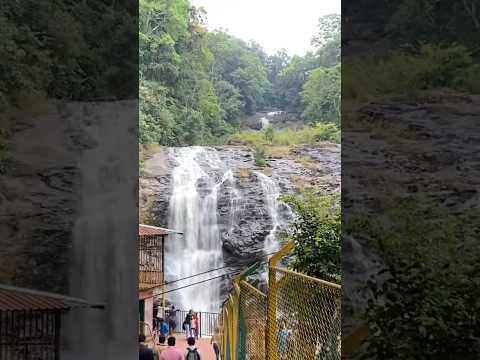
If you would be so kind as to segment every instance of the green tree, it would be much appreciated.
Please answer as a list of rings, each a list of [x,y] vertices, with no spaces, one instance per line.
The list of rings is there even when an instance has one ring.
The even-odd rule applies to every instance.
[[[276,97],[278,100],[278,106],[283,110],[299,114],[302,112],[302,106],[301,91],[310,71],[314,69],[317,65],[315,56],[311,53],[308,53],[305,57],[295,56],[291,59],[290,63],[279,73],[275,84],[276,92]]]
[[[292,266],[296,270],[318,278],[325,279],[331,281],[340,282],[341,276],[341,222],[339,201],[335,196],[319,194],[311,189],[305,191],[299,195],[287,195],[281,199],[288,204],[296,214],[297,218],[293,223],[289,231],[289,235],[295,243]]]
[[[261,167],[267,166],[266,165],[266,151],[264,147],[262,146],[256,146],[255,149],[254,155],[255,165]]]
[[[258,44],[250,45],[224,32],[219,31],[209,34],[209,47],[214,56],[212,71],[214,78],[218,81],[222,80],[228,82],[238,89],[241,95],[241,100],[244,105],[243,112],[247,114],[252,114],[266,105],[266,101],[265,96],[270,89],[271,85],[267,77],[267,71],[265,63],[264,63],[266,56]]]
[[[318,65],[325,67],[333,66],[340,63],[341,49],[341,18],[339,14],[331,14],[320,17],[318,24],[318,34],[312,39],[312,43],[317,49]]]
[[[301,93],[307,86],[307,92],[314,87],[318,89],[317,84],[319,80],[319,68],[328,68],[340,65],[341,48],[340,43],[340,14],[330,14],[319,18],[318,25],[318,34],[311,40],[316,49],[315,53],[308,53],[303,57],[295,56],[291,59],[283,52],[278,53],[268,59],[269,78],[273,85],[272,103],[282,109],[299,115],[305,113],[308,122],[318,121],[320,118],[312,119],[319,116],[318,106],[321,101],[311,94],[305,102],[305,97]],[[340,103],[336,96],[329,96],[328,100],[323,101],[322,108],[339,109]],[[329,85],[328,95],[331,91],[340,94],[340,83],[336,78],[336,74],[341,69],[337,68],[328,78],[329,82],[334,81],[333,86],[338,86],[336,91]],[[330,114],[323,114],[331,117],[333,112],[329,110]],[[309,79],[311,84],[305,84]],[[335,118],[340,117],[335,112]],[[327,110],[323,109],[322,114]],[[305,109],[309,105],[310,109]]]
[[[216,93],[219,99],[220,104],[221,108],[224,113],[224,117],[226,121],[230,123],[234,123],[243,113],[245,106],[244,102],[242,101],[242,97],[238,88],[226,81],[220,80],[214,84]]]
[[[304,109],[302,116],[308,122],[313,123],[321,121],[326,122],[330,121],[339,124],[341,113],[340,109],[341,97],[341,83],[340,79],[341,75],[340,65],[330,68],[318,68],[312,71],[304,85],[301,93]]]
[[[274,130],[272,126],[269,126],[265,129],[264,134],[265,138],[269,143],[273,143],[274,137]]]
[[[267,76],[270,83],[271,87],[267,93],[266,96],[267,103],[273,106],[277,107],[281,107],[279,96],[278,85],[278,77],[284,68],[288,65],[291,60],[285,49],[281,49],[273,55],[268,57],[266,60]]]
[[[136,42],[137,34],[133,30],[137,10],[121,1],[115,2],[100,0],[96,2],[86,1],[75,1],[71,2],[26,0],[1,2],[0,25],[2,29],[2,39],[0,46],[0,106],[19,105],[18,100],[31,96],[38,96],[42,98],[58,98],[72,100],[82,100],[108,96],[120,98],[132,98],[137,96],[138,86],[127,86],[136,75],[136,52],[131,51],[131,44]],[[112,53],[119,56],[112,57]]]
[[[285,49],[278,50],[274,55],[268,57],[266,61],[269,81],[273,84],[276,80],[280,72],[288,65],[290,61],[290,57],[287,53]]]
[[[232,128],[225,121],[228,117],[236,116],[235,107],[236,93],[232,90],[222,101],[217,94],[214,78],[210,72],[214,57],[208,46],[208,33],[203,22],[205,12],[192,6],[188,0],[141,0],[140,5],[140,94],[141,98],[140,115],[141,143],[157,142],[164,145],[187,145],[219,142],[223,136],[231,132]],[[227,110],[223,109],[221,104],[226,104]]]

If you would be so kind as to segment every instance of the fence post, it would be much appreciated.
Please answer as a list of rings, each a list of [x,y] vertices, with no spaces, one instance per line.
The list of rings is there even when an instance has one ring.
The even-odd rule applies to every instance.
[[[234,289],[235,295],[233,303],[232,330],[234,340],[233,342],[234,346],[234,350],[232,356],[232,360],[237,360],[238,333],[239,329],[238,330],[238,325],[240,305],[240,300],[239,302],[240,294],[240,290],[239,283],[240,279],[239,277],[235,279],[233,287]]]
[[[269,259],[268,266],[268,270],[269,280],[267,298],[267,323],[266,330],[267,334],[266,343],[266,356],[267,360],[277,360],[277,323],[276,319],[277,299],[277,287],[276,272],[275,268],[283,257],[292,250],[295,242],[291,241],[285,245],[274,255]]]

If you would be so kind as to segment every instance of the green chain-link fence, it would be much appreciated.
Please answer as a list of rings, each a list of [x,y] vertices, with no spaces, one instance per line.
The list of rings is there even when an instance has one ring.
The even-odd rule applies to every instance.
[[[266,304],[267,299],[266,295],[245,281],[241,281],[240,285],[238,333],[237,356],[237,360],[261,360],[265,359],[265,343],[266,321]]]
[[[268,293],[264,294],[244,280],[244,276],[237,277],[234,281],[233,289],[223,307],[216,336],[221,345],[222,358],[227,360],[340,360],[341,336],[341,285],[334,284],[283,268],[279,267],[280,260],[291,251],[293,244],[289,243],[271,258],[269,265],[269,276]]]
[[[341,319],[340,286],[284,269],[270,267],[270,279],[268,325],[269,336],[268,349],[268,359],[291,360],[333,360],[340,359],[341,325]]]

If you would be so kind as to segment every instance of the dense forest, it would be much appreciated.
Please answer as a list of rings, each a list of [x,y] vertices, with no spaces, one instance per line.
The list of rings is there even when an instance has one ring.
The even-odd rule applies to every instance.
[[[267,55],[260,45],[252,41],[247,43],[222,30],[210,32],[206,28],[205,21],[207,13],[204,9],[193,7],[188,0],[140,0],[140,143],[145,144],[178,145],[209,144],[221,143],[238,130],[240,119],[261,110],[278,109],[295,114],[307,124],[326,122],[340,123],[340,15],[330,15],[319,18],[318,33],[312,40],[316,50],[302,57],[296,56],[291,57],[282,49],[272,56]]]
[[[480,93],[480,74],[478,38],[478,31],[480,27],[480,15],[477,10],[478,0],[451,1],[445,0],[408,0],[383,2],[376,0],[359,0],[348,4],[343,15],[342,40],[342,77],[342,98],[344,105],[352,99],[363,101],[388,94],[405,94],[420,90],[440,88],[447,88],[474,93]]]
[[[128,0],[108,1],[45,1],[25,0],[23,1],[3,1],[0,6],[0,26],[2,30],[2,38],[0,48],[0,110],[12,105],[20,106],[29,98],[34,97],[73,100],[92,100],[100,98],[112,98],[116,99],[135,98],[138,90],[137,75],[137,37],[136,25],[138,8],[135,4]]]
[[[348,210],[342,214],[342,239],[357,238],[377,253],[384,267],[364,283],[372,296],[364,310],[353,302],[342,304],[342,319],[358,319],[368,325],[368,337],[360,349],[346,357],[357,360],[387,359],[477,359],[480,351],[478,276],[479,272],[478,229],[478,205],[465,206],[471,199],[455,200],[460,192],[470,188],[477,159],[469,141],[476,108],[480,91],[480,74],[478,34],[480,27],[479,1],[418,0],[385,1],[373,0],[357,0],[344,3],[342,15],[342,107],[343,113],[342,132],[347,150],[342,153],[342,180],[351,190],[352,178],[361,185],[357,194],[342,190],[344,204],[348,204]],[[350,162],[354,148],[364,160],[363,171],[374,175],[362,176],[357,162]],[[447,154],[456,160],[440,165]],[[449,167],[448,177],[436,171]],[[381,172],[375,173],[375,163],[382,166]],[[441,181],[441,192],[432,184]],[[351,272],[360,271],[353,265]],[[417,161],[420,152],[424,160]],[[446,196],[442,189],[450,189]],[[385,185],[389,190],[381,191]]]

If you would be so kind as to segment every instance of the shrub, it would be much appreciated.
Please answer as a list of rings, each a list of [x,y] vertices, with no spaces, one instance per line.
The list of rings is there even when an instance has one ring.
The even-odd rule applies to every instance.
[[[306,144],[313,144],[325,141],[329,141],[337,143],[340,141],[340,131],[339,126],[334,123],[329,122],[327,123],[318,123],[312,126],[307,126],[300,129],[296,129],[288,128],[280,130],[275,130],[272,128],[268,128],[271,133],[267,138],[266,132],[261,132],[253,130],[242,131],[233,135],[228,139],[227,143],[232,145],[239,144],[245,145],[253,147],[272,145],[273,146],[286,146]]]
[[[267,142],[272,143],[274,139],[274,130],[272,126],[269,126],[265,129],[264,134],[265,138]]]
[[[292,264],[294,270],[300,271],[312,276],[330,281],[340,282],[341,278],[341,225],[340,208],[338,198],[334,196],[323,194],[319,194],[312,190],[306,190],[300,195],[288,195],[283,197],[282,200],[291,206],[298,218],[291,224],[290,237],[295,241],[295,247],[293,252],[294,258]]]
[[[242,131],[234,134],[227,139],[227,144],[234,145],[240,144],[254,147],[257,145],[264,143],[264,138],[261,132],[253,130],[245,130],[247,131]]]
[[[257,146],[255,149],[254,157],[255,161],[255,165],[258,166],[262,167],[266,166],[266,152],[264,148],[260,146]]]
[[[369,302],[365,317],[370,334],[361,351],[354,355],[353,359],[430,359],[439,358],[462,359],[476,359],[480,350],[478,341],[479,331],[477,314],[480,310],[479,295],[479,265],[478,260],[480,253],[476,243],[473,239],[469,241],[469,235],[465,229],[466,219],[446,218],[443,209],[431,208],[426,211],[411,200],[395,201],[395,207],[384,210],[385,218],[360,215],[351,218],[346,224],[346,232],[357,238],[368,239],[370,244],[374,245],[385,267],[378,276],[388,275],[384,281],[369,281],[367,285],[374,295]]]
[[[471,54],[465,47],[456,45],[448,47],[442,47],[424,43],[416,52],[399,51],[392,53],[389,58],[380,60],[367,57],[357,61],[343,64],[343,72],[342,95],[348,98],[366,99],[371,96],[386,94],[396,94],[441,87],[449,87],[461,90],[480,91],[480,86],[472,75],[479,75],[480,69],[474,64]],[[348,76],[354,72],[355,76]]]

